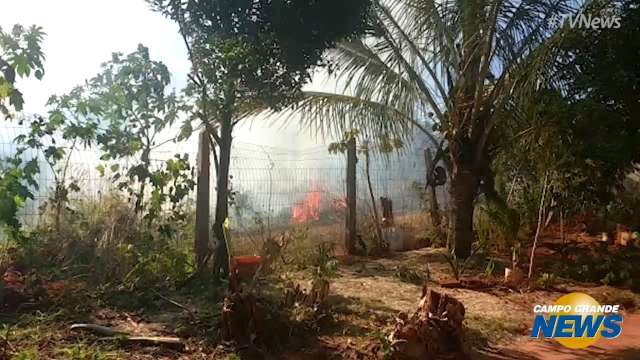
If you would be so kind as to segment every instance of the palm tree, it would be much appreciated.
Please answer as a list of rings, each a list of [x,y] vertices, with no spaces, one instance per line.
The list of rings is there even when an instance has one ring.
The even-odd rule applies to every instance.
[[[563,32],[557,19],[577,11],[576,1],[568,0],[373,0],[372,18],[374,32],[369,36],[340,43],[333,53],[339,87],[343,90],[338,93],[309,92],[293,110],[301,119],[303,125],[337,135],[349,128],[368,128],[371,132],[404,131],[417,126],[438,146],[443,146],[449,169],[451,202],[449,218],[449,235],[458,258],[470,256],[473,237],[472,221],[475,200],[485,184],[494,184],[490,168],[495,127],[507,119],[518,100],[542,85],[549,85],[554,66],[550,65]],[[445,141],[440,143],[430,130],[419,124],[427,122]]]

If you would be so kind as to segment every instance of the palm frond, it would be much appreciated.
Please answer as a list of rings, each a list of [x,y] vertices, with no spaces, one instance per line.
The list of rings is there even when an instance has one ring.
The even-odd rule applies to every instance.
[[[419,121],[400,110],[378,102],[363,99],[353,96],[319,92],[305,92],[303,100],[290,109],[284,116],[273,116],[274,121],[284,124],[295,122],[303,129],[310,130],[312,134],[324,138],[341,139],[344,133],[357,128],[362,136],[375,142],[389,138],[396,138],[405,141],[411,140],[417,130],[425,134],[436,147],[440,141],[435,134]]]

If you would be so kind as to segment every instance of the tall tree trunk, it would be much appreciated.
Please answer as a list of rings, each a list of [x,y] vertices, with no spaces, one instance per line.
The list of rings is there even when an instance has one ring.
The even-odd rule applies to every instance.
[[[453,245],[454,251],[458,258],[468,258],[471,254],[471,248],[474,237],[473,234],[473,224],[474,204],[480,183],[480,177],[470,164],[460,157],[452,157],[453,171],[451,174],[451,181],[449,189],[450,197],[449,236],[449,243]]]
[[[229,182],[230,158],[232,139],[232,129],[233,127],[231,117],[229,116],[221,122],[219,147],[220,151],[219,158],[220,163],[218,168],[217,179],[217,191],[215,217],[213,227],[213,231],[217,240],[217,245],[213,264],[214,266],[214,279],[219,279],[220,275],[227,275],[229,270],[228,266],[229,262],[228,246],[224,228],[224,224],[228,216]]]
[[[371,199],[372,207],[374,218],[376,235],[379,249],[383,249],[384,239],[380,218],[378,212],[372,185],[370,174],[370,156],[368,144],[366,146],[365,158],[366,162],[365,166],[366,177],[369,193]]]
[[[346,227],[345,246],[349,254],[354,254],[356,251],[357,229],[357,215],[356,211],[357,205],[356,169],[357,157],[356,138],[352,138],[347,141],[347,162],[346,181],[347,199]]]
[[[482,55],[480,49],[479,32],[481,28],[483,8],[483,2],[479,0],[468,0],[462,3],[462,12],[461,17],[462,35],[461,88],[454,100],[454,110],[450,116],[449,146],[451,166],[450,201],[450,211],[448,241],[449,245],[453,247],[455,254],[458,258],[466,258],[470,256],[473,239],[473,224],[474,202],[478,192],[482,173],[478,171],[481,167],[476,160],[478,140],[483,132],[485,122],[474,114],[474,106],[479,99],[477,90],[483,83],[479,78]]]
[[[198,168],[197,188],[196,211],[194,245],[194,249],[197,272],[201,273],[206,266],[207,262],[206,260],[209,253],[210,195],[210,156],[211,150],[209,144],[209,134],[207,130],[203,130],[200,134],[199,141]]]

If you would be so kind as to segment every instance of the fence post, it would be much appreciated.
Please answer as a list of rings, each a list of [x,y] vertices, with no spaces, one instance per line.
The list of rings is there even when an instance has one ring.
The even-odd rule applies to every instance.
[[[349,254],[355,254],[355,246],[357,239],[357,227],[356,220],[357,216],[356,209],[356,170],[357,156],[356,141],[354,137],[353,137],[347,141],[347,163],[346,180],[347,196],[346,203],[347,207],[346,220],[346,230],[345,245]]]
[[[210,193],[210,154],[209,135],[207,131],[203,130],[199,135],[197,188],[194,249],[196,260],[196,269],[199,273],[204,270],[209,249]]]

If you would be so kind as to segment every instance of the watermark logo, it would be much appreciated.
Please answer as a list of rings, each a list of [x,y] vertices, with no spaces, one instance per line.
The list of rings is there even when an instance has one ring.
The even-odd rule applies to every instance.
[[[621,17],[616,15],[605,15],[595,16],[591,14],[577,13],[579,14],[563,16],[556,14],[549,19],[549,23],[552,28],[559,28],[564,26],[568,26],[571,28],[576,28],[596,30],[603,29],[617,29],[621,27]]]
[[[623,316],[619,313],[619,305],[601,305],[589,295],[581,293],[570,293],[559,298],[553,305],[535,305],[533,309],[534,313],[534,320],[531,334],[531,338],[545,338],[554,339],[567,348],[577,349],[585,348],[594,344],[600,339],[614,339],[622,333]]]

